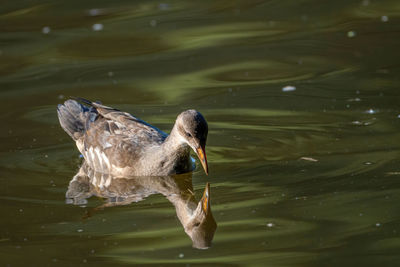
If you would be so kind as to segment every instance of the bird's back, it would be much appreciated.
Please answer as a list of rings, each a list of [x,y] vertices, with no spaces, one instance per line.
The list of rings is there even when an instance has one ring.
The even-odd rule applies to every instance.
[[[167,136],[165,133],[128,113],[124,112],[96,103],[81,99],[88,107],[81,104],[74,100],[67,100],[63,105],[59,105],[58,110],[58,116],[62,127],[76,142],[77,147],[85,158],[90,167],[99,172],[112,173],[123,172],[124,169],[134,166],[148,147],[161,144]]]

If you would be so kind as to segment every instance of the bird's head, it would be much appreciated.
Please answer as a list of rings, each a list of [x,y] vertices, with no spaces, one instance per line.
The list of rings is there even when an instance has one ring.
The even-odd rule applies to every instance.
[[[177,118],[176,123],[177,131],[179,135],[184,142],[190,146],[197,155],[203,167],[206,174],[208,175],[208,166],[206,154],[205,149],[207,139],[208,131],[208,125],[202,114],[195,110],[188,110],[181,113]]]

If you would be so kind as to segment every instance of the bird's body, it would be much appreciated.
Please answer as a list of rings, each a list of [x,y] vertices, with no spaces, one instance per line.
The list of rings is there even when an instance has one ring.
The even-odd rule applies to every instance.
[[[207,124],[201,114],[193,109],[180,113],[170,135],[127,113],[96,103],[81,99],[88,107],[81,104],[74,100],[68,100],[58,107],[58,114],[61,126],[74,140],[79,150],[85,158],[88,165],[96,171],[104,173],[109,173],[115,176],[149,176],[168,175],[188,172],[194,170],[194,163],[190,155],[191,146],[199,156],[207,173],[207,164],[204,151],[208,129]],[[187,137],[186,134],[190,135],[192,138]]]

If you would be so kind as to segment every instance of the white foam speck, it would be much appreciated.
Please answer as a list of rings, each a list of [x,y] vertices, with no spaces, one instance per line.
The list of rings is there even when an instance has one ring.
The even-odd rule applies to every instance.
[[[47,26],[46,26],[42,28],[42,33],[45,34],[49,34],[51,32],[51,28]]]
[[[168,10],[170,8],[169,4],[165,3],[160,3],[158,6],[159,9],[162,10]]]
[[[275,224],[273,223],[267,223],[267,227],[269,227],[270,228],[275,226]]]
[[[383,22],[387,22],[389,20],[388,16],[384,15],[381,17],[381,21]]]
[[[104,28],[103,24],[97,23],[98,24],[94,24],[92,27],[93,31],[102,31]]]
[[[313,162],[318,162],[318,160],[311,157],[302,157],[299,159]]]
[[[289,92],[297,90],[296,89],[296,87],[294,86],[289,85],[282,88],[283,93],[284,92]]]
[[[151,26],[153,27],[157,26],[157,21],[155,20],[151,20],[150,23]]]
[[[352,102],[359,102],[362,100],[360,98],[356,97],[357,98],[353,98],[347,99],[347,101]]]
[[[356,32],[354,31],[348,31],[347,33],[347,37],[352,38],[356,36]]]
[[[101,10],[99,9],[90,9],[88,12],[90,16],[97,16],[101,14]]]

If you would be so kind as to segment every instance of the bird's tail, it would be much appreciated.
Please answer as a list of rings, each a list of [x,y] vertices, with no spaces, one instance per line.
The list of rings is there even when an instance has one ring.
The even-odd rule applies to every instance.
[[[68,134],[75,140],[76,140],[83,136],[85,132],[88,127],[89,122],[94,120],[97,114],[95,109],[89,108],[81,104],[74,100],[67,100],[63,104],[59,104],[57,110],[59,120],[61,126],[67,134]]]

